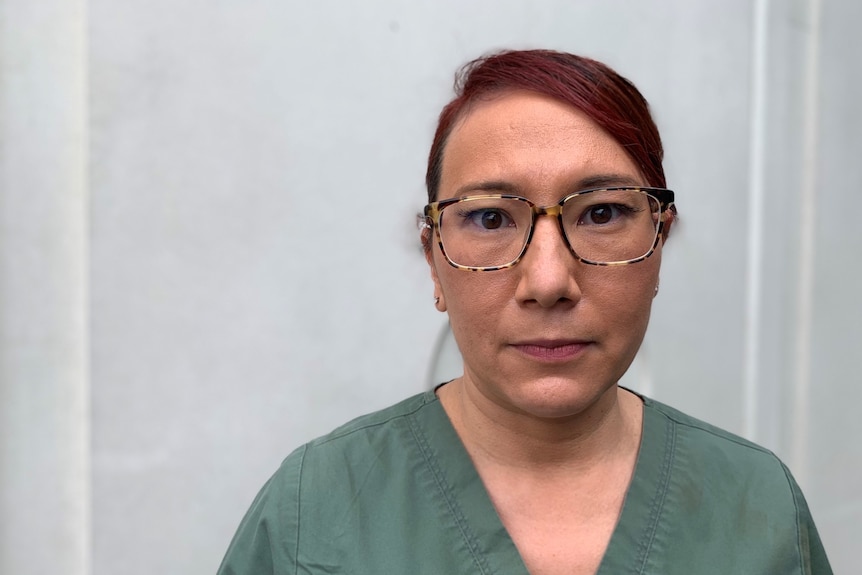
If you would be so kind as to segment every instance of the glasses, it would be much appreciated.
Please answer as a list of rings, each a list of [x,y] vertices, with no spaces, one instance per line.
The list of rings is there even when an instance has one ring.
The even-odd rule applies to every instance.
[[[626,265],[644,260],[654,252],[660,238],[668,210],[673,210],[674,194],[671,190],[658,188],[613,187],[580,191],[567,196],[555,205],[540,207],[523,197],[501,194],[474,195],[433,202],[424,207],[424,226],[434,229],[442,253],[453,267],[471,271],[492,271],[509,268],[517,264],[524,255],[530,243],[537,217],[544,215],[556,218],[563,236],[573,256],[585,264],[604,266]]]

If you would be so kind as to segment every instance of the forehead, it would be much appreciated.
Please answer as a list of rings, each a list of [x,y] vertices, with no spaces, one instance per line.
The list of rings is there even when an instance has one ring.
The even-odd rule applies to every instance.
[[[511,92],[489,98],[474,105],[456,125],[448,138],[442,164],[439,199],[461,195],[477,184],[498,181],[505,183],[507,188],[519,190],[519,194],[531,198],[539,193],[548,201],[555,201],[567,193],[578,190],[579,182],[619,180],[619,185],[643,185],[644,179],[630,157],[616,141],[583,112],[557,100],[531,92]]]

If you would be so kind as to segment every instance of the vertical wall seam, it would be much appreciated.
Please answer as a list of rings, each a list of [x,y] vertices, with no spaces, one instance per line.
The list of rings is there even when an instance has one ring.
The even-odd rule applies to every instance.
[[[796,307],[797,325],[795,347],[795,370],[793,382],[792,431],[791,455],[794,472],[801,483],[805,482],[808,460],[809,408],[811,365],[811,337],[813,313],[814,263],[816,215],[816,192],[818,137],[820,16],[821,0],[807,0],[807,19],[808,27],[806,37],[804,75],[802,184],[799,204],[800,214],[799,258]]]
[[[759,406],[761,324],[762,320],[761,305],[763,254],[763,209],[765,193],[765,170],[767,111],[766,107],[767,97],[768,26],[769,0],[758,0],[754,3],[753,18],[750,125],[749,142],[749,181],[748,232],[746,280],[746,295],[744,325],[743,370],[743,436],[756,441],[758,433],[757,425]]]

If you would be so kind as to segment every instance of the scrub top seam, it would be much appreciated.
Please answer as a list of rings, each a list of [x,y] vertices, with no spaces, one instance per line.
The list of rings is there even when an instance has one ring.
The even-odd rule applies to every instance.
[[[654,498],[651,507],[646,530],[639,548],[639,557],[636,563],[636,571],[639,575],[646,573],[646,567],[658,527],[659,521],[668,492],[675,453],[676,435],[676,422],[667,417],[666,431],[665,450],[659,482],[659,489]],[[637,567],[638,561],[641,565]]]
[[[724,430],[715,428],[708,423],[690,419],[686,417],[685,419],[678,417],[674,414],[662,409],[663,405],[655,401],[651,401],[657,411],[662,415],[677,425],[684,426],[691,429],[695,429],[713,436],[720,439],[728,441],[749,449],[767,454],[777,459],[777,456],[770,450]]]
[[[326,435],[319,437],[307,443],[313,447],[324,445],[343,438],[358,432],[368,429],[385,425],[400,418],[408,418],[429,404],[425,393],[418,396],[414,396],[414,399],[422,398],[422,402],[407,411],[401,411],[394,413],[382,420],[371,421],[348,429],[335,430]]]
[[[801,524],[801,511],[797,497],[797,490],[788,473],[788,469],[782,464],[782,470],[788,482],[791,493],[795,514],[795,522],[797,541],[797,553],[799,564],[800,572],[804,574],[809,574],[811,569],[806,569],[803,553],[804,545]]]
[[[462,512],[457,502],[454,498],[442,472],[438,465],[425,436],[419,425],[412,417],[408,417],[407,421],[421,452],[439,490],[447,504],[450,513],[453,517],[458,528],[466,544],[471,557],[481,574],[491,574],[490,569],[485,559],[478,550],[478,545]]]
[[[299,557],[299,550],[300,546],[299,542],[300,536],[302,503],[301,502],[301,492],[304,464],[304,460],[308,447],[307,445],[303,445],[298,468],[298,473],[296,491],[296,524],[295,547],[293,556],[294,568],[294,575],[298,575]]]

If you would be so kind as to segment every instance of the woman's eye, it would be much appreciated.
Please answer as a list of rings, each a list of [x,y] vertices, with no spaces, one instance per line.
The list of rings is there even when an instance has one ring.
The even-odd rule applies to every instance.
[[[472,224],[486,230],[494,230],[512,225],[513,221],[505,211],[494,209],[483,209],[470,212],[466,215],[466,219]]]
[[[578,225],[605,225],[632,211],[629,207],[617,204],[597,204],[586,209],[579,220]]]

